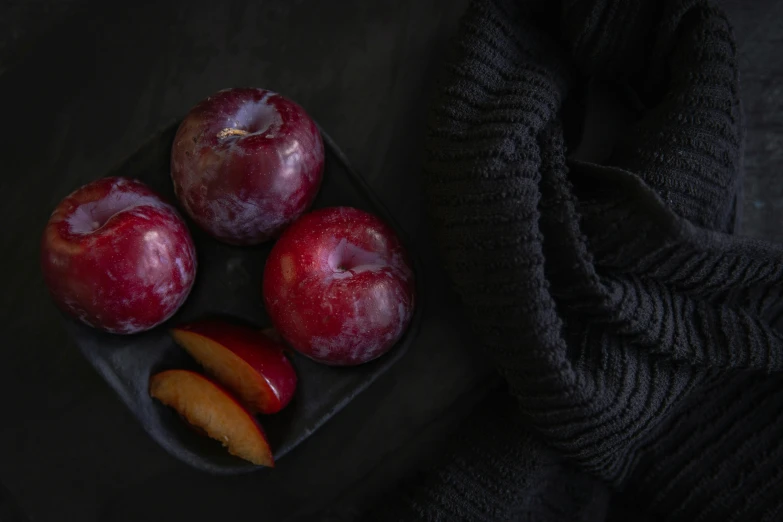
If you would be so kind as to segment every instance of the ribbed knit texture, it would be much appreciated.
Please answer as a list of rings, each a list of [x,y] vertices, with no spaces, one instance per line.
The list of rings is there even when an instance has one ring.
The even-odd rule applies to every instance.
[[[431,210],[446,268],[482,342],[481,349],[494,360],[515,400],[501,409],[490,403],[455,442],[442,465],[393,495],[368,519],[448,521],[571,520],[783,521],[783,374],[782,296],[783,248],[737,236],[743,140],[735,45],[729,23],[718,9],[699,0],[564,0],[561,5],[546,1],[483,0],[471,3],[432,109],[425,172]],[[646,107],[601,166],[569,160],[562,129],[563,104],[594,73],[629,84]]]

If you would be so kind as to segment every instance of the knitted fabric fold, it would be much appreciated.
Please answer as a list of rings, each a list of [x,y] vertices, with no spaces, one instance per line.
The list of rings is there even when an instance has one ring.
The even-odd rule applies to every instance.
[[[565,0],[559,5],[544,1],[476,0],[468,9],[431,111],[425,179],[433,219],[446,268],[488,356],[505,379],[515,404],[497,415],[446,454],[449,462],[380,507],[372,520],[615,520],[689,520],[783,520],[783,377],[783,295],[783,247],[736,236],[740,214],[743,132],[735,47],[730,26],[722,12],[703,0]],[[629,86],[641,107],[600,165],[570,158],[564,131],[568,97],[577,95],[595,74]]]

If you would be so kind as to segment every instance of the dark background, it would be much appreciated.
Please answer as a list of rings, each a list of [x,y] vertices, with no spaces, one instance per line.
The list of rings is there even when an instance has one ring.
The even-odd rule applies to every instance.
[[[352,513],[433,455],[442,434],[453,430],[486,392],[487,365],[471,348],[472,341],[436,261],[422,214],[418,183],[426,107],[434,74],[466,2],[462,0],[331,1],[305,0],[197,2],[159,5],[80,0],[52,2],[29,1],[0,7],[0,96],[3,120],[0,148],[0,196],[3,333],[0,366],[0,522],[12,521],[19,510],[35,521],[103,521],[240,519],[244,516],[273,521],[309,520],[324,507],[336,514]],[[411,236],[427,268],[427,319],[418,341],[402,361],[297,450],[280,461],[275,472],[230,478],[208,476],[185,467],[152,442],[67,338],[42,283],[38,267],[38,241],[51,209],[71,190],[104,174],[155,132],[182,115],[200,99],[222,88],[242,85],[263,86],[285,94],[301,103],[337,142]],[[747,124],[746,170],[743,233],[783,242],[783,1],[720,1],[735,23]]]

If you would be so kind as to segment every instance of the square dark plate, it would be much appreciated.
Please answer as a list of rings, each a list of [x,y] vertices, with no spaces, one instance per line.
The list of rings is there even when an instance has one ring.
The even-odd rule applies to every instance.
[[[262,271],[272,244],[253,247],[235,247],[218,242],[202,231],[181,212],[188,223],[196,246],[199,264],[196,281],[188,300],[168,322],[145,333],[128,336],[107,334],[67,318],[67,327],[83,354],[138,419],[149,435],[170,453],[194,467],[211,473],[230,474],[246,472],[261,468],[231,455],[216,442],[197,434],[172,410],[151,399],[148,392],[148,380],[153,373],[172,368],[198,369],[197,365],[171,338],[167,329],[177,324],[215,315],[229,316],[239,321],[262,328],[271,326],[261,300]],[[281,413],[257,417],[266,431],[274,455],[277,460],[304,440],[398,360],[410,346],[417,333],[423,304],[420,264],[411,251],[417,280],[417,305],[410,328],[391,351],[377,360],[356,367],[342,368],[321,365],[295,353],[291,357],[300,378],[293,401]],[[324,180],[314,208],[329,206],[352,206],[374,213],[387,221],[398,233],[405,244],[411,246],[395,222],[362,180],[349,166],[343,154],[323,131],[326,158]],[[172,203],[176,203],[169,173],[170,150],[178,124],[174,123],[152,138],[108,175],[130,177],[143,181]]]

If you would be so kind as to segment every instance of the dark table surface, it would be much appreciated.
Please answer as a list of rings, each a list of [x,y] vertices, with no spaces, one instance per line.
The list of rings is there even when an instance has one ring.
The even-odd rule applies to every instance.
[[[0,360],[0,393],[5,398],[0,431],[0,521],[12,520],[16,509],[34,521],[227,520],[245,515],[271,521],[324,520],[323,508],[337,514],[354,512],[432,456],[444,434],[453,430],[486,393],[488,368],[473,344],[437,262],[423,215],[419,181],[425,113],[434,73],[466,1],[424,0],[377,1],[335,0],[193,2],[179,6],[129,5],[83,0],[48,3],[36,1],[14,4],[0,20],[0,95],[5,123],[0,148],[4,171],[0,179],[2,206],[3,330],[6,335]],[[269,473],[230,478],[210,476],[191,469],[166,454],[146,434],[77,351],[49,300],[38,269],[38,239],[51,210],[67,192],[103,174],[152,134],[186,112],[196,101],[221,88],[240,85],[264,86],[297,99],[335,139],[413,239],[426,267],[427,319],[416,344],[396,366]],[[747,133],[744,234],[783,241],[783,185],[783,1],[722,1],[735,23],[748,129]]]

